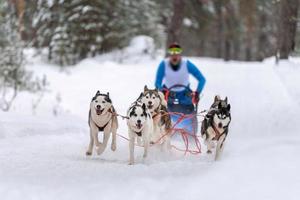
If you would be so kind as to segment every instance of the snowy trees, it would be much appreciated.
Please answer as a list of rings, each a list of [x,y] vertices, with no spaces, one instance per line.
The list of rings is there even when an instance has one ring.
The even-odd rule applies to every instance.
[[[38,2],[35,16],[36,20],[33,21],[33,25],[36,29],[37,36],[35,40],[38,47],[47,47],[49,51],[48,54],[48,59],[63,66],[64,65],[73,64],[84,58],[97,55],[97,54],[126,46],[132,36],[140,34],[146,34],[154,37],[158,37],[159,26],[156,8],[156,4],[152,1],[126,0],[102,1],[76,0],[72,1],[56,0],[51,1],[45,0],[39,0]]]
[[[23,41],[32,43],[36,48],[48,50],[48,60],[62,66],[74,64],[85,58],[127,46],[132,37],[139,35],[146,35],[152,37],[158,46],[162,47],[171,42],[176,41],[180,42],[184,49],[185,55],[192,56],[205,56],[222,58],[226,60],[262,60],[267,57],[275,55],[279,49],[282,58],[287,56],[300,41],[300,37],[295,40],[296,35],[296,26],[299,19],[297,15],[299,0],[214,0],[191,0],[187,1],[179,0],[166,1],[152,0],[75,0],[71,1],[63,0],[39,0],[33,1],[15,0],[1,2],[12,2],[17,11],[19,26]]]
[[[23,50],[24,45],[21,39],[18,29],[18,21],[12,6],[7,3],[3,3],[5,4],[0,4],[0,65],[0,109],[7,111],[9,110],[11,106],[19,91],[24,90],[36,91],[42,89],[42,83],[38,81],[32,81],[31,73],[27,72],[24,68],[24,64],[25,60]]]

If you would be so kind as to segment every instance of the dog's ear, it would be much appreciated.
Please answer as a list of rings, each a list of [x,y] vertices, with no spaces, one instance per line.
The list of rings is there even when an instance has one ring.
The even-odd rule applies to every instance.
[[[95,95],[96,96],[101,94],[99,90],[98,90]]]
[[[144,87],[144,91],[145,93],[148,89],[147,85],[145,85]]]
[[[216,102],[220,100],[220,96],[218,95],[216,95],[214,99],[214,102]]]
[[[226,105],[228,102],[228,100],[227,95],[225,99]]]
[[[230,111],[231,105],[229,103],[227,106],[227,110]]]
[[[107,96],[109,97],[109,92],[107,92]]]
[[[139,101],[143,96],[143,94],[142,91],[138,98]]]

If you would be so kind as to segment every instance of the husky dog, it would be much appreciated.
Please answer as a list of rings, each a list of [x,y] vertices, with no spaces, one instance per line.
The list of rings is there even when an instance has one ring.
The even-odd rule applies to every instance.
[[[153,133],[151,139],[151,143],[154,143],[160,139],[162,139],[164,144],[169,150],[171,146],[170,143],[171,124],[171,120],[170,116],[167,111],[167,103],[164,97],[164,94],[156,89],[150,89],[146,86],[145,85],[144,90],[144,91],[139,98],[139,101],[145,104],[151,113],[153,120]]]
[[[150,112],[147,108],[145,104],[141,104],[141,103],[137,101],[133,104],[132,104],[127,113],[127,117],[128,117],[127,121],[129,138],[130,138],[129,145],[130,154],[129,163],[130,165],[134,164],[134,149],[136,137],[139,143],[140,144],[141,144],[141,140],[143,141],[144,153],[143,157],[145,158],[147,156],[149,144],[150,142],[150,137],[153,131],[153,122],[152,117]]]
[[[215,159],[218,159],[219,155],[223,149],[225,140],[227,136],[228,132],[228,127],[231,121],[230,106],[228,103],[227,97],[223,100],[222,100],[219,95],[215,96],[214,102],[210,108],[203,121],[202,120],[201,134],[207,146],[207,153],[212,153],[212,148],[214,148],[214,141],[218,142],[217,143],[216,154]]]
[[[90,141],[86,155],[90,156],[92,154],[94,143],[96,146],[98,156],[103,153],[106,147],[111,134],[112,132],[112,139],[111,150],[114,151],[116,150],[116,133],[118,126],[117,116],[114,114],[116,113],[114,107],[112,106],[112,102],[109,96],[109,93],[105,94],[101,94],[100,91],[97,91],[90,104],[89,117],[88,121],[90,129]],[[100,143],[98,139],[98,134],[99,130],[103,132],[103,143]]]

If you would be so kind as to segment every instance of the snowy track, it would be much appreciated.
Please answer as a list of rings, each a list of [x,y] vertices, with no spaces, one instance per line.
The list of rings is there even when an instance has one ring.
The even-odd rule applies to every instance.
[[[36,116],[28,115],[26,109],[31,107],[19,98],[12,113],[0,113],[0,199],[73,199],[179,199],[224,199],[228,200],[239,199],[281,199],[295,200],[299,198],[300,178],[299,174],[300,162],[299,158],[300,147],[299,128],[297,124],[299,120],[299,105],[290,91],[295,91],[296,84],[286,84],[287,75],[281,78],[271,65],[256,63],[249,64],[236,62],[225,63],[211,59],[192,59],[201,69],[208,81],[204,97],[201,102],[200,110],[208,107],[211,103],[214,94],[227,95],[232,106],[232,123],[222,159],[216,163],[206,155],[183,157],[181,153],[175,152],[170,156],[160,154],[158,150],[152,148],[149,158],[143,161],[141,149],[137,150],[137,164],[133,166],[127,165],[128,155],[128,145],[125,140],[118,138],[118,150],[114,153],[108,148],[102,156],[84,157],[88,141],[87,113],[90,99],[96,90],[110,91],[113,102],[118,111],[123,114],[132,101],[136,98],[145,84],[152,85],[156,67],[160,60],[139,62],[135,64],[118,64],[104,61],[100,59],[86,60],[70,71],[71,75],[59,73],[46,65],[38,69],[38,74],[47,73],[50,83],[51,91],[42,102]],[[62,97],[61,108],[65,112],[57,117],[52,116],[53,99],[58,92]],[[118,132],[126,136],[125,122],[120,119],[121,128]],[[37,62],[29,67],[36,70],[42,64]],[[137,78],[127,79],[134,74],[140,74]],[[29,94],[23,94],[23,98],[30,99]],[[25,113],[19,114],[23,107]],[[292,73],[300,73],[298,69]]]

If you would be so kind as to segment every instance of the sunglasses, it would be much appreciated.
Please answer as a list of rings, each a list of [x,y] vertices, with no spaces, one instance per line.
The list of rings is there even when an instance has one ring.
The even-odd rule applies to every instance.
[[[172,48],[168,49],[168,54],[171,55],[177,55],[182,53],[182,49],[180,48],[179,48],[175,47],[177,48]]]

